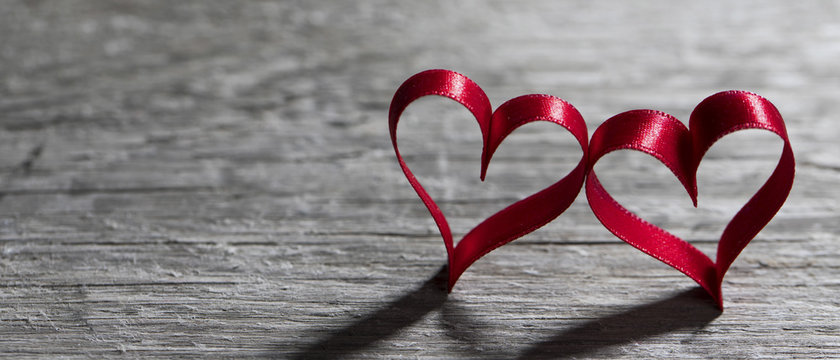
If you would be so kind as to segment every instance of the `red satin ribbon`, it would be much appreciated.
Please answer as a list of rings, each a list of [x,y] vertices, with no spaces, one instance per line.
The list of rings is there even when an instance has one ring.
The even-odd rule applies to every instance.
[[[605,227],[624,241],[686,274],[700,285],[716,300],[718,307],[723,308],[721,289],[722,280],[730,265],[745,247],[771,219],[782,206],[792,187],[794,175],[794,158],[783,120],[777,109],[767,100],[755,94],[742,91],[726,91],[710,96],[698,105],[691,115],[688,129],[676,118],[664,113],[650,110],[634,110],[617,115],[607,120],[594,132],[590,146],[589,172],[586,182],[586,193],[592,210]],[[764,129],[776,134],[785,141],[781,157],[775,170],[766,182],[732,219],[720,238],[715,262],[687,242],[640,218],[617,203],[600,184],[592,168],[599,158],[613,150],[630,149],[641,151],[657,158],[672,171],[685,187],[696,207],[697,201],[696,172],[702,157],[717,140],[728,134],[743,129]]]
[[[490,103],[482,89],[465,76],[448,70],[429,70],[417,74],[405,81],[396,92],[390,106],[389,117],[390,136],[399,163],[408,180],[430,212],[440,231],[447,250],[449,262],[449,287],[450,291],[462,273],[476,260],[494,249],[533,231],[546,224],[561,214],[576,198],[583,184],[586,168],[586,158],[588,134],[583,118],[573,106],[559,98],[546,95],[525,95],[508,101],[492,113]],[[466,234],[455,247],[449,226],[443,213],[413,174],[401,156],[397,144],[396,130],[400,115],[409,104],[419,98],[428,95],[438,95],[452,99],[466,107],[478,121],[484,142],[481,159],[481,180],[485,177],[487,168],[496,149],[509,134],[522,125],[536,121],[547,121],[560,125],[572,133],[580,144],[583,155],[577,167],[556,183],[507,207],[486,219]]]
[[[404,82],[394,95],[389,112],[390,136],[400,165],[407,178],[430,212],[439,228],[448,252],[450,291],[461,274],[477,259],[496,248],[535,230],[557,217],[573,202],[586,178],[586,193],[591,208],[603,225],[624,241],[686,274],[700,285],[723,307],[721,287],[723,277],[731,264],[753,237],[769,222],[785,201],[791,189],[794,176],[794,158],[783,120],[777,109],[767,100],[757,95],[741,91],[727,91],[710,96],[698,105],[692,113],[688,128],[675,118],[665,113],[651,110],[634,110],[611,117],[596,130],[588,147],[586,126],[581,116],[575,108],[561,99],[546,95],[525,95],[506,102],[493,112],[487,96],[476,84],[461,74],[446,70],[428,70],[415,75]],[[455,246],[450,229],[444,215],[404,162],[397,145],[396,130],[400,115],[411,102],[426,95],[437,95],[453,99],[470,110],[479,123],[484,143],[481,160],[481,177],[482,181],[494,152],[507,135],[520,126],[533,121],[549,121],[562,126],[571,132],[581,144],[583,155],[577,167],[558,182],[494,214],[474,228]],[[696,171],[705,152],[721,137],[741,129],[763,129],[773,132],[783,139],[784,146],[780,161],[769,179],[728,224],[720,238],[716,263],[690,244],[660,228],[643,220],[617,203],[601,185],[592,169],[597,160],[611,151],[626,149],[642,151],[658,159],[670,169],[681,182],[696,206],[697,202]]]

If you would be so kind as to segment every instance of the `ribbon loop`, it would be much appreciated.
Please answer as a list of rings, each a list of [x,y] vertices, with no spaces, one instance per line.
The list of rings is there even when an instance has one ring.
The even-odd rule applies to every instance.
[[[718,275],[722,278],[734,260],[746,246],[775,215],[784,203],[792,188],[795,171],[795,160],[782,116],[772,103],[759,95],[743,91],[726,91],[712,95],[700,103],[691,114],[690,127],[697,130],[693,132],[695,158],[698,163],[708,149],[719,139],[735,131],[746,129],[761,129],[773,132],[784,141],[781,157],[771,176],[733,218],[723,232],[718,247],[716,261]]]
[[[792,187],[794,172],[794,158],[782,117],[771,103],[758,95],[741,91],[727,91],[712,95],[700,103],[692,113],[688,128],[670,115],[650,110],[637,110],[620,114],[608,120],[597,129],[590,144],[590,169],[586,183],[586,194],[593,212],[607,229],[627,243],[679,270],[694,280],[714,298],[722,310],[723,306],[721,287],[723,277],[737,256],[772,218],[784,203]],[[765,183],[728,224],[719,241],[715,262],[687,242],[640,218],[620,205],[606,192],[592,169],[599,158],[610,151],[625,149],[639,150],[657,158],[680,179],[696,205],[696,175],[699,164],[706,151],[721,137],[742,129],[765,129],[777,134],[784,142],[783,152],[777,167]]]
[[[401,168],[412,186],[424,203],[438,226],[446,246],[449,260],[449,287],[450,291],[462,273],[475,261],[494,249],[533,231],[553,220],[568,208],[582,188],[585,172],[588,147],[586,126],[580,114],[573,106],[558,98],[546,95],[526,95],[507,101],[494,114],[485,93],[474,82],[462,75],[448,70],[430,70],[416,74],[404,82],[394,95],[389,112],[389,126],[392,143]],[[469,109],[479,124],[483,139],[481,177],[483,181],[492,155],[504,139],[518,127],[533,121],[547,121],[560,125],[572,133],[580,144],[583,154],[576,168],[556,183],[505,208],[483,221],[465,235],[455,247],[449,226],[441,210],[415,177],[402,158],[397,145],[396,130],[400,115],[409,104],[419,98],[428,95],[437,95],[451,98]]]

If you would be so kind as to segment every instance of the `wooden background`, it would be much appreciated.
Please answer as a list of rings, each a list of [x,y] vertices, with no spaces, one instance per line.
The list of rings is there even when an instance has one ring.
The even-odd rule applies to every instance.
[[[309,1],[0,1],[0,354],[11,357],[124,357],[431,358],[840,358],[840,65],[840,1],[709,2]],[[466,74],[484,88],[494,105],[522,93],[549,93],[568,100],[582,112],[591,132],[609,116],[634,108],[655,108],[685,120],[699,100],[722,89],[746,89],[772,100],[785,117],[797,159],[797,179],[786,205],[734,264],[722,286],[727,308],[721,314],[690,279],[614,238],[591,214],[583,194],[557,221],[484,257],[468,270],[449,296],[441,288],[445,251],[435,225],[398,168],[387,134],[387,109],[394,90],[410,75],[428,68],[449,68]],[[527,125],[505,142],[492,162],[486,184],[478,181],[480,138],[476,124],[458,104],[438,98],[422,100],[408,109],[400,129],[401,151],[448,216],[457,237],[507,204],[555,181],[577,163],[580,153],[570,135],[553,126]],[[767,133],[749,131],[728,137],[705,158],[700,170],[700,206],[696,209],[665,168],[641,154],[616,153],[599,162],[598,171],[609,191],[634,211],[713,254],[722,227],[774,168],[782,144]]]

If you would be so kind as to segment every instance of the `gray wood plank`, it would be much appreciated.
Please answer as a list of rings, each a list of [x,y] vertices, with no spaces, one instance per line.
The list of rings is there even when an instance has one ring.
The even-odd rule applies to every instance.
[[[840,358],[840,179],[839,110],[840,3],[836,1],[793,2],[520,2],[258,1],[248,2],[150,1],[3,1],[0,11],[0,356],[18,358],[180,357],[359,358]],[[448,296],[441,287],[446,255],[435,225],[398,168],[387,134],[387,107],[394,91],[409,75],[431,67],[461,71],[483,87],[495,106],[522,93],[550,93],[572,102],[584,116],[591,132],[607,117],[633,108],[656,108],[685,120],[698,101],[717,91],[734,88],[754,91],[773,101],[785,117],[797,159],[797,179],[788,202],[731,267],[723,285],[726,309],[720,313],[690,279],[614,238],[591,214],[583,193],[557,221],[476,261]],[[442,99],[424,99],[408,109],[400,128],[401,151],[447,215],[457,237],[485,217],[560,177],[577,163],[581,152],[562,129],[527,126],[507,140],[494,158],[486,183],[478,181],[480,135],[466,111]],[[700,206],[696,209],[664,167],[638,154],[610,154],[596,168],[608,189],[627,207],[712,254],[725,223],[768,175],[778,158],[780,142],[757,131],[725,139],[703,162],[700,172]]]

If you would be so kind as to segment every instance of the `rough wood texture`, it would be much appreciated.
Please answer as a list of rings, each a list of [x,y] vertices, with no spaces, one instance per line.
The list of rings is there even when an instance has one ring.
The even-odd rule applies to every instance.
[[[562,357],[645,358],[777,358],[840,357],[840,133],[840,4],[836,2],[701,2],[315,1],[133,1],[2,1],[0,13],[0,354],[11,357],[188,357],[517,358]],[[608,116],[633,108],[656,108],[686,120],[693,106],[711,93],[732,88],[751,90],[772,100],[785,116],[798,161],[796,185],[784,208],[737,260],[724,282],[726,310],[719,314],[689,278],[618,241],[592,217],[583,195],[557,221],[477,261],[447,297],[438,275],[446,255],[434,225],[397,166],[386,132],[386,109],[395,88],[411,74],[427,68],[452,68],[478,81],[496,105],[518,94],[537,92],[558,95],[578,107],[592,130]],[[514,134],[494,158],[486,184],[478,182],[479,135],[467,112],[451,102],[433,98],[410,107],[399,133],[405,155],[461,235],[493,211],[551,182],[573,166],[579,153],[570,137],[557,128],[533,126]],[[712,254],[722,227],[775,165],[781,144],[756,131],[725,140],[700,166],[700,207],[696,210],[664,168],[639,154],[614,154],[599,163],[599,176],[621,202]]]

